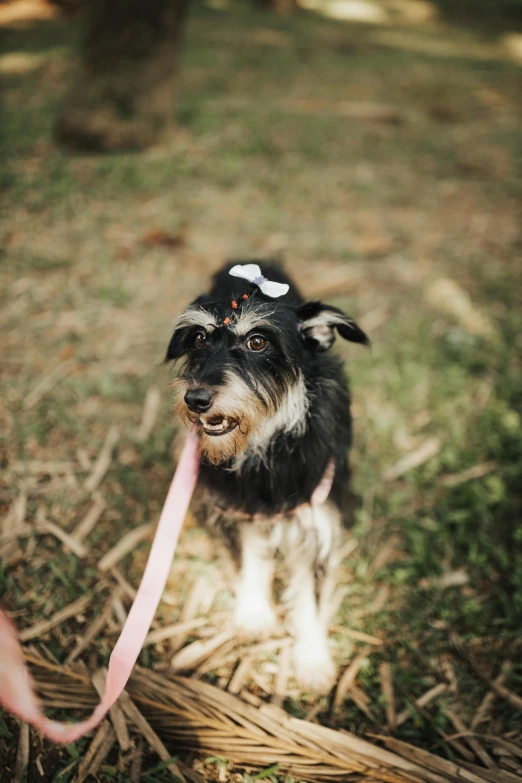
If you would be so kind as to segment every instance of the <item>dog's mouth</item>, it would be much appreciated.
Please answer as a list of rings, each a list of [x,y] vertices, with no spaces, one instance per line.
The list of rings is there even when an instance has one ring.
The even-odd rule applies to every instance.
[[[229,433],[238,426],[238,419],[231,417],[227,417],[219,415],[214,415],[212,416],[199,416],[199,422],[207,435],[215,437]]]

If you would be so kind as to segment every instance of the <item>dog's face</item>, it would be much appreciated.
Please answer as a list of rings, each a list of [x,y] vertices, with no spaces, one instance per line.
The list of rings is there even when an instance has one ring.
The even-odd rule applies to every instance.
[[[174,361],[184,358],[178,369],[178,376],[173,383],[175,394],[175,413],[188,425],[193,423],[199,430],[202,456],[214,464],[223,464],[243,452],[249,443],[262,449],[275,431],[282,429],[287,431],[305,426],[308,403],[304,372],[313,355],[330,347],[334,340],[336,329],[345,339],[366,343],[367,337],[354,322],[340,310],[315,302],[297,306],[285,302],[270,300],[254,288],[249,295],[241,294],[234,300],[211,300],[207,297],[200,297],[176,319],[166,358]]]

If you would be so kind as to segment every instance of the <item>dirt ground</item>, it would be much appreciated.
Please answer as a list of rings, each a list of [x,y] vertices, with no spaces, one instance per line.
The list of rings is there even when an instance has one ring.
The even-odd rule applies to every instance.
[[[465,4],[417,2],[319,3],[294,15],[278,16],[224,0],[194,5],[187,30],[176,107],[178,128],[170,139],[140,155],[72,156],[55,147],[51,131],[74,68],[81,19],[3,16],[0,70],[4,101],[2,131],[0,461],[0,598],[20,629],[27,629],[28,646],[49,663],[83,662],[89,672],[106,663],[146,561],[150,540],[173,471],[169,371],[162,363],[174,315],[205,287],[211,273],[226,259],[280,257],[309,297],[323,297],[352,315],[372,338],[372,350],[339,344],[351,382],[356,433],[352,459],[356,506],[347,535],[330,638],[340,675],[355,661],[356,678],[325,697],[299,693],[288,664],[286,632],[268,646],[251,650],[226,638],[232,598],[210,538],[189,517],[153,629],[184,622],[186,629],[144,648],[139,663],[165,675],[178,669],[227,689],[241,659],[251,655],[240,684],[243,694],[282,706],[289,714],[364,736],[387,735],[482,770],[486,780],[521,780],[522,462],[522,272],[521,209],[522,19],[516,2],[477,3],[473,16]],[[30,734],[29,781],[74,781],[90,741],[59,749]],[[250,781],[254,774],[220,754],[185,753],[168,749],[206,778]],[[18,723],[0,714],[0,782],[12,781],[20,747]],[[100,781],[134,781],[133,760],[112,746],[94,775]],[[165,764],[133,738],[133,756],[144,751],[138,780],[172,780]],[[37,624],[72,604],[70,615],[40,632]],[[202,657],[188,651],[192,642],[217,640]],[[512,698],[488,692],[498,674]],[[267,764],[260,777],[283,780],[279,767]],[[138,529],[133,545],[114,552],[114,546]],[[100,454],[107,458],[103,475],[94,474]],[[414,700],[436,689],[425,705]],[[72,714],[55,705],[58,718]]]

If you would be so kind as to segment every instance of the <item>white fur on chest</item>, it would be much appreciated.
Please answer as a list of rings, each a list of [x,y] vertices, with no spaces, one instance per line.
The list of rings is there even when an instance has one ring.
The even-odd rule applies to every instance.
[[[300,374],[298,379],[288,390],[273,415],[264,417],[250,436],[247,448],[235,460],[232,469],[240,472],[245,462],[252,460],[264,460],[269,445],[274,436],[279,432],[288,434],[303,435],[306,429],[306,420],[309,407],[309,401],[303,376]]]

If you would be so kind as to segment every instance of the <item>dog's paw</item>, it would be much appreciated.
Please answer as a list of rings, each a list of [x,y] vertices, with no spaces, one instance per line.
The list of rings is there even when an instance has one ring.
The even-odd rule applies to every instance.
[[[296,679],[303,691],[318,693],[326,693],[330,691],[336,679],[336,668],[327,645],[327,640],[323,636],[314,638],[303,638],[296,641],[294,647],[294,666]]]
[[[248,601],[243,601],[239,600],[236,605],[234,618],[236,630],[238,635],[250,638],[262,637],[269,636],[275,630],[277,623],[277,619],[274,611],[270,604],[263,600],[252,600],[252,598]]]

